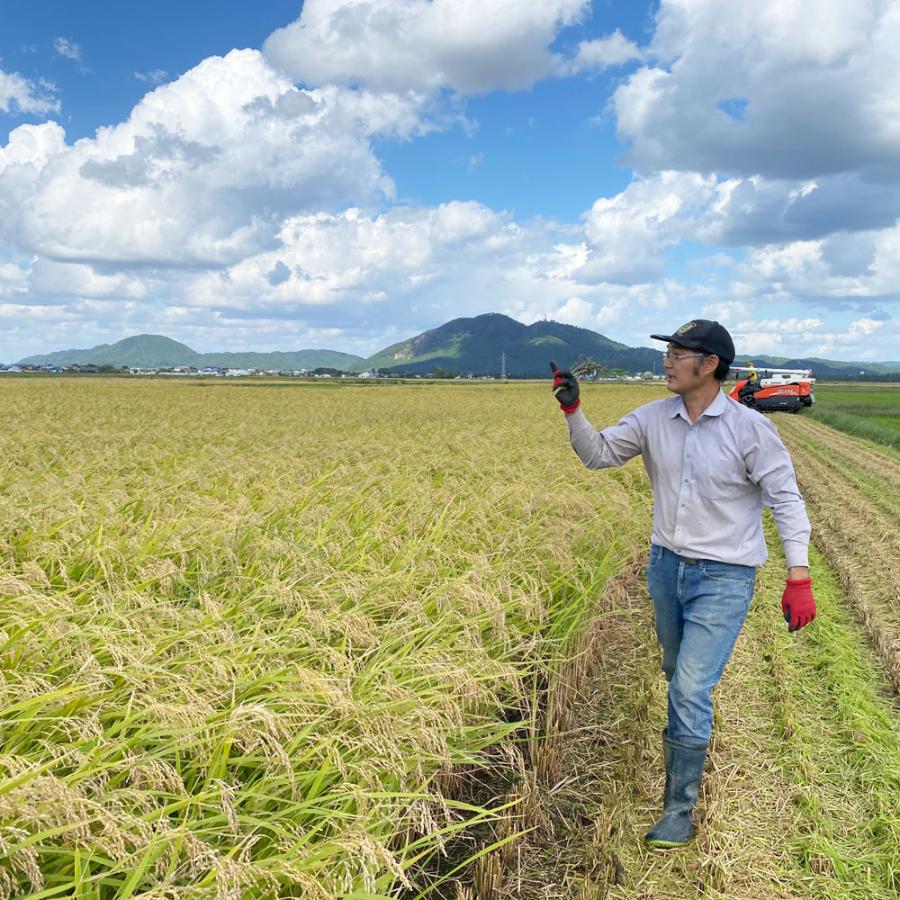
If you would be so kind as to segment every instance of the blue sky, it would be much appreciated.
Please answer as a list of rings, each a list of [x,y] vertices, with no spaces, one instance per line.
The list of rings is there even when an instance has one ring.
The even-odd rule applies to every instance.
[[[802,0],[763,0],[750,12],[722,0],[631,2],[464,0],[333,0],[130,4],[6,0],[0,10],[0,362],[64,347],[91,346],[141,332],[165,334],[201,350],[329,348],[364,354],[459,316],[500,311],[525,322],[547,317],[587,327],[634,345],[651,345],[648,334],[703,315],[726,323],[742,352],[860,359],[900,359],[897,307],[900,266],[900,2],[833,0],[819,4],[814,28]]]
[[[152,3],[119,3],[101,0],[3,0],[0,57],[6,70],[17,71],[35,80],[46,77],[57,84],[62,107],[57,119],[65,126],[69,140],[92,136],[98,127],[123,121],[148,90],[148,83],[135,77],[135,73],[165,72],[173,80],[208,56],[225,54],[233,48],[258,47],[272,31],[297,17],[301,5],[297,0],[268,0],[260,5],[232,0],[156,0]],[[53,46],[60,37],[78,46],[82,62],[63,55]],[[40,121],[41,116],[0,115],[0,123],[6,131],[24,120]]]

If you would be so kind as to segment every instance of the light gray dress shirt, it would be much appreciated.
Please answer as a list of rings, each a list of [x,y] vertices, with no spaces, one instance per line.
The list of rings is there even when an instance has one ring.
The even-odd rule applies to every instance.
[[[654,505],[652,541],[682,556],[759,567],[768,558],[761,522],[762,506],[771,507],[789,566],[807,566],[810,525],[789,455],[772,423],[763,415],[732,400],[721,391],[703,414],[692,424],[680,395],[645,404],[622,418],[618,424],[597,432],[579,409],[566,417],[572,446],[583,463],[590,468],[620,466],[640,453],[653,487]]]

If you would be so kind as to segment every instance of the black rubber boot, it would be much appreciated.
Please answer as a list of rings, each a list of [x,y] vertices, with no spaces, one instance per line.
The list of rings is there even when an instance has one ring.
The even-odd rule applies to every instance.
[[[673,740],[664,731],[663,741],[666,770],[666,784],[664,798],[664,811],[662,816],[646,835],[645,840],[649,846],[662,849],[684,846],[692,838],[694,831],[691,812],[698,797],[705,763],[707,748],[690,747]]]

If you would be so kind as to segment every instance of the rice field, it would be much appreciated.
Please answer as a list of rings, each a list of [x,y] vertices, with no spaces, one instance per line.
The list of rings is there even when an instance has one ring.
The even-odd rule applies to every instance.
[[[7,422],[0,443],[0,897],[422,898],[581,897],[894,897],[900,885],[900,717],[891,687],[896,675],[896,468],[884,467],[874,448],[800,417],[783,417],[801,478],[828,481],[819,494],[805,483],[814,520],[828,522],[829,509],[853,507],[846,529],[821,543],[814,571],[822,612],[814,630],[789,638],[780,619],[777,547],[722,690],[699,842],[681,856],[648,857],[639,838],[655,816],[662,774],[657,745],[665,692],[640,575],[650,522],[650,491],[639,460],[618,471],[587,472],[572,454],[557,406],[539,384],[302,385],[298,383],[144,382],[100,379],[3,379],[0,396]],[[665,391],[659,387],[588,385],[585,408],[598,427]],[[854,466],[846,479],[821,456],[834,441]],[[859,549],[878,543],[880,580],[861,571]]]

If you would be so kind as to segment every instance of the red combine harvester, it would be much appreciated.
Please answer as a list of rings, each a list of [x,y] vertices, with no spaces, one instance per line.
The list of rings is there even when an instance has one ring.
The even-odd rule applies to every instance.
[[[737,378],[735,386],[729,394],[731,398],[749,407],[763,412],[770,411],[782,411],[796,413],[804,406],[809,407],[815,402],[813,388],[815,381],[811,374],[811,370],[799,370],[764,368],[757,369],[752,366],[746,367],[731,367]]]

